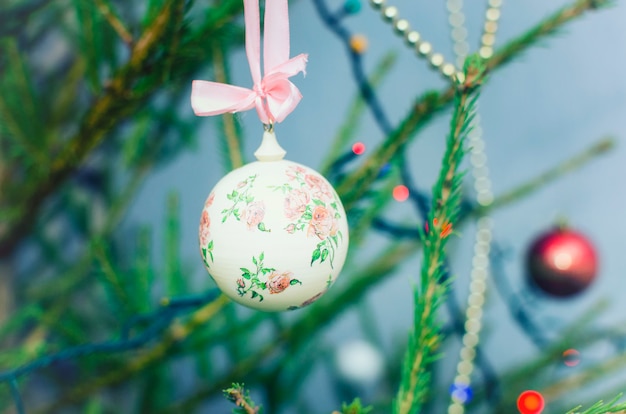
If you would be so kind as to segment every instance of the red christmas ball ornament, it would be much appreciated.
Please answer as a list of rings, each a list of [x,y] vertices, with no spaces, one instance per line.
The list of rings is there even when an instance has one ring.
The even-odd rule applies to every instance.
[[[593,246],[589,239],[580,233],[567,228],[556,228],[539,236],[531,245],[526,256],[527,275],[533,284],[548,295],[563,298],[571,297],[585,290],[596,277],[598,266],[597,255]]]

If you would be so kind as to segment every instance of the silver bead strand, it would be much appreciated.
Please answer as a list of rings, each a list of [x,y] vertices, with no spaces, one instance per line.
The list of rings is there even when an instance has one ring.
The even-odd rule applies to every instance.
[[[459,362],[457,366],[457,373],[454,379],[455,390],[451,396],[451,402],[448,408],[447,414],[461,414],[465,412],[466,393],[471,385],[471,374],[473,370],[476,353],[475,349],[479,342],[479,336],[482,326],[482,317],[489,272],[489,257],[492,235],[492,220],[487,216],[483,216],[477,220],[477,229],[470,278],[470,289],[465,316],[465,332],[462,338],[462,347],[459,354]],[[470,162],[478,204],[482,206],[488,206],[494,200],[487,165],[487,159],[484,149],[485,145],[482,136],[482,129],[479,124],[480,120],[476,113],[473,130],[468,134],[470,150]]]
[[[471,384],[471,374],[474,368],[474,362],[482,324],[483,306],[485,302],[485,297],[489,272],[489,257],[492,235],[492,220],[485,215],[478,219],[476,237],[474,244],[474,254],[470,279],[470,291],[465,316],[465,332],[462,338],[462,347],[459,354],[459,362],[457,366],[457,373],[454,379],[454,391],[451,396],[451,400],[447,414],[464,414],[469,391]],[[493,196],[485,151],[485,143],[482,137],[483,132],[480,123],[480,116],[476,113],[473,123],[473,130],[468,134],[470,150],[470,162],[478,204],[484,207],[489,206],[493,201]],[[457,63],[460,67],[470,49],[466,40],[467,32],[463,24],[464,18],[462,11],[462,0],[448,0],[447,5],[454,44],[454,50],[457,57]],[[487,59],[493,55],[493,49],[502,0],[489,0],[479,54],[483,58]]]
[[[426,59],[430,65],[446,78],[454,80],[457,75],[457,70],[453,64],[446,62],[442,54],[434,52],[433,47],[430,43],[422,39],[420,33],[411,29],[408,21],[400,17],[398,8],[394,6],[387,6],[385,0],[370,0],[370,4],[373,9],[380,11],[381,15],[385,21],[391,24],[394,31],[398,36],[404,38],[406,45],[412,49],[418,57]]]
[[[453,48],[456,58],[456,66],[460,71],[463,67],[465,59],[469,52],[469,45],[467,41],[467,29],[464,27],[465,17],[462,10],[463,2],[462,0],[448,0],[446,6],[449,14],[448,21],[451,27],[451,35],[453,42]]]
[[[482,58],[489,59],[493,54],[493,46],[495,42],[495,37],[498,26],[498,22],[500,18],[500,9],[502,4],[502,0],[489,0],[488,2],[489,6],[485,14],[485,20],[482,37],[481,38],[481,46],[479,50],[479,54]]]

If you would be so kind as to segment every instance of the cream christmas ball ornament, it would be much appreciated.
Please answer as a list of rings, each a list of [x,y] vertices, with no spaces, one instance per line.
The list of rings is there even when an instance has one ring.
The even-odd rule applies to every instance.
[[[265,131],[261,147],[254,153],[258,160],[233,171],[221,179],[210,192],[202,212],[199,231],[200,250],[206,268],[220,289],[232,299],[243,305],[266,311],[280,311],[304,307],[323,295],[336,279],[344,264],[348,248],[348,227],[345,212],[338,196],[326,179],[314,170],[300,164],[283,159],[285,152],[279,145],[273,131]]]
[[[287,79],[305,70],[307,59],[306,53],[289,59],[288,0],[273,0],[265,3],[264,76],[261,76],[259,0],[244,0],[244,11],[246,52],[254,85],[251,89],[213,82],[196,80],[192,82],[191,105],[196,115],[209,116],[255,109],[265,129],[261,146],[255,153],[257,161],[232,171],[217,183],[206,200],[201,216],[199,232],[200,250],[206,268],[220,289],[235,301],[252,308],[269,311],[278,311],[301,308],[313,302],[323,295],[336,279],[345,261],[348,248],[348,229],[345,211],[335,191],[325,178],[310,168],[284,159],[285,151],[279,146],[274,133],[274,124],[282,122],[297,106],[302,97],[299,89]]]

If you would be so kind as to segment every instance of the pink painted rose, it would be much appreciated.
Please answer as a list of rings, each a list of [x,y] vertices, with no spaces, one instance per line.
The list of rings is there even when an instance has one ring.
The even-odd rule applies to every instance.
[[[285,216],[289,219],[296,219],[300,217],[305,211],[306,207],[310,200],[309,194],[307,192],[300,189],[296,189],[289,192],[286,197],[284,201],[284,208]]]
[[[203,210],[200,223],[199,230],[199,235],[201,247],[204,247],[208,245],[210,236],[210,218],[207,210]]]
[[[280,273],[276,272],[272,272],[268,278],[267,286],[270,294],[274,294],[279,293],[285,290],[290,284],[293,273],[291,272],[286,272]]]
[[[240,279],[237,279],[237,283],[239,287],[244,288],[245,288],[245,284],[242,278],[238,278]]]
[[[328,184],[320,176],[311,174],[306,174],[304,180],[310,190],[313,197],[324,201],[328,201],[332,199],[333,195]]]
[[[210,207],[213,203],[215,197],[215,193],[213,192],[212,191],[206,200],[205,203],[205,208],[206,208]]]
[[[237,189],[240,189],[244,187],[248,184],[247,180],[246,180],[239,182],[237,185]]]
[[[263,221],[265,213],[265,206],[263,201],[253,201],[246,206],[242,212],[241,217],[245,222],[249,230],[253,230],[255,228]]]
[[[293,234],[295,231],[295,224],[291,223],[284,229],[290,234]]]
[[[313,211],[311,220],[308,227],[307,236],[317,235],[322,241],[329,236],[335,235],[337,231],[337,224],[331,211],[325,207],[317,205]]]
[[[306,170],[302,167],[298,166],[291,166],[287,168],[286,173],[288,179],[292,181],[296,179],[299,173],[300,174],[305,174]]]

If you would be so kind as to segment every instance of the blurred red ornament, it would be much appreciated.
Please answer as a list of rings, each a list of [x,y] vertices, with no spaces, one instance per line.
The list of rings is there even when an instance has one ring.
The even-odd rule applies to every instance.
[[[596,277],[598,266],[597,256],[594,248],[590,241],[584,235],[566,228],[556,228],[538,237],[531,245],[526,256],[526,262],[528,277],[542,291],[552,296],[565,298],[578,294],[587,288]]]

